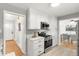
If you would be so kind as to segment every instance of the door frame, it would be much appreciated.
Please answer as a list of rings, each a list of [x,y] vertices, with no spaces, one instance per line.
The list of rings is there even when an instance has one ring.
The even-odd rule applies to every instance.
[[[4,15],[6,13],[18,16],[23,16],[25,21],[26,21],[25,18],[26,20],[26,15],[20,14],[12,11],[4,10],[3,11],[3,43],[4,41],[3,46],[3,55],[5,56],[6,55],[5,48],[5,44],[6,40],[4,40],[4,18],[5,20]],[[23,50],[22,48],[22,52],[25,52]],[[25,24],[26,24],[26,23],[25,22]]]

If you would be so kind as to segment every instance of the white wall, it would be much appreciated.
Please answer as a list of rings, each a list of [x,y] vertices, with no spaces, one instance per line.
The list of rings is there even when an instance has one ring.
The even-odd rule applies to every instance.
[[[57,23],[57,18],[53,16],[51,17],[49,17],[48,21],[50,25],[49,29],[48,34],[51,34],[53,38],[53,46],[57,45],[58,44],[58,40],[57,35],[58,37],[57,31],[58,33],[57,28],[58,30]]]
[[[16,41],[22,50],[24,54],[25,53],[26,55],[26,21],[25,17],[21,16],[19,16],[19,19],[16,19],[15,26],[15,37]],[[21,31],[19,31],[18,24],[19,23],[21,23]]]

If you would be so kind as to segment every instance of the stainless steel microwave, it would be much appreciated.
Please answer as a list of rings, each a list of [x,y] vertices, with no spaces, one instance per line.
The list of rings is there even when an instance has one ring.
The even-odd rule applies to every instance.
[[[50,29],[49,28],[49,24],[45,22],[41,22],[41,29],[46,30]]]

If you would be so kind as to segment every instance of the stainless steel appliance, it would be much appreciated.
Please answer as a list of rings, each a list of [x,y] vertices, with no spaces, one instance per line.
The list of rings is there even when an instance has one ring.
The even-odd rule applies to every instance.
[[[44,48],[46,49],[51,46],[52,46],[52,36],[51,35],[47,35],[47,37],[45,37],[45,40],[44,45],[45,43]]]
[[[38,33],[39,36],[41,36],[45,38],[44,41],[44,48],[45,50],[50,47],[52,46],[52,40],[53,42],[52,35],[48,35],[44,32]]]
[[[49,28],[49,24],[45,22],[41,22],[41,29],[46,30],[50,29]]]

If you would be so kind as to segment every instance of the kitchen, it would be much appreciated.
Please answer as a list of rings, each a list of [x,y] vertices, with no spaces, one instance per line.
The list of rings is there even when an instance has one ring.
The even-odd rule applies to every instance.
[[[51,46],[53,47],[57,45],[57,34],[56,33],[57,33],[57,27],[56,24],[57,24],[57,20],[54,21],[55,29],[53,29],[53,31],[55,31],[56,33],[53,32],[52,34],[51,32],[52,30],[51,27],[54,24],[50,23],[51,21],[48,20],[49,18],[48,16],[42,13],[43,13],[38,11],[38,10],[32,9],[30,8],[29,12],[28,11],[29,15],[27,13],[28,17],[26,17],[27,18],[27,25],[28,26],[27,29],[28,31],[27,32],[29,32],[32,31],[33,40],[35,36],[36,38],[39,38],[39,36],[44,37],[44,41],[43,44],[41,44],[43,46],[43,49],[40,50],[44,50],[44,49],[46,50],[48,47],[51,47]],[[28,43],[29,41],[27,41],[28,44],[27,44],[28,46],[27,46],[28,50],[31,52],[31,50],[29,50],[34,48],[30,48],[30,46],[29,45],[30,43]],[[36,50],[39,49],[38,47]],[[28,36],[28,33],[27,33],[27,36]],[[54,33],[56,36],[54,36]],[[53,18],[54,20],[55,18]],[[27,38],[29,40],[29,38]],[[30,38],[31,40],[32,38]],[[36,17],[34,18],[34,17]],[[44,44],[44,46],[43,45]],[[30,54],[32,54],[30,53]],[[52,18],[52,17],[51,17]],[[53,21],[52,22],[53,22]],[[33,31],[32,30],[33,30]],[[55,39],[56,38],[56,39]],[[39,44],[39,43],[38,43]],[[54,44],[53,44],[54,43]],[[32,44],[33,45],[33,44]],[[37,44],[36,44],[37,45]],[[28,48],[29,47],[29,48]],[[35,47],[36,48],[36,47]],[[41,48],[41,47],[40,47]],[[30,48],[30,49],[29,48]],[[43,52],[44,52],[44,51]]]
[[[49,14],[49,12],[46,10],[42,8],[42,6],[45,7],[44,4],[45,3],[37,4],[30,4],[32,3],[26,4],[28,3],[20,4],[21,3],[17,4],[18,3],[11,4],[5,3],[7,4],[3,3],[5,4],[0,4],[1,9],[2,8],[0,12],[1,12],[1,15],[4,16],[0,19],[3,20],[3,19],[5,20],[1,22],[5,24],[1,24],[4,25],[5,25],[6,21],[8,24],[8,20],[10,25],[10,23],[12,24],[13,22],[13,26],[8,26],[7,24],[7,28],[4,26],[5,29],[1,31],[5,34],[1,34],[5,37],[2,37],[2,40],[3,38],[5,42],[7,40],[7,36],[9,41],[10,40],[11,42],[11,40],[15,40],[19,48],[17,49],[20,50],[22,52],[21,56],[50,56],[50,55],[52,56],[61,55],[61,51],[62,52],[62,55],[68,55],[63,53],[69,52],[68,51],[68,50],[61,47],[60,43],[59,34],[59,22],[58,18],[59,19],[61,20],[63,16],[63,11],[62,13],[56,8],[53,7],[53,9],[52,8],[51,6],[49,9],[49,11],[51,11],[50,13],[53,13],[52,12],[52,10],[55,11],[53,14]],[[10,55],[12,54],[10,54],[9,53],[11,52],[11,51],[8,53],[6,54],[6,52],[7,52],[5,48],[7,48],[7,47],[4,41],[4,48],[3,51],[4,51],[4,55],[6,55],[8,54]],[[15,50],[14,51],[12,50],[13,55],[16,55]],[[45,2],[46,7],[48,5],[49,7],[50,3],[46,4]],[[61,17],[57,17],[56,15],[61,15]],[[63,9],[64,3],[61,9],[60,7],[60,10]],[[10,16],[5,14],[8,14],[9,12]],[[68,11],[72,9],[68,8],[69,9]],[[74,5],[76,4],[72,4],[70,5]],[[7,31],[7,29],[9,30],[11,31]],[[22,6],[23,4],[24,6],[24,7]],[[25,6],[27,5],[28,7]],[[34,5],[39,5],[37,6]],[[48,13],[45,12],[47,11]],[[58,14],[54,14],[56,13],[57,13]],[[14,49],[16,49],[15,47]],[[58,51],[59,49],[60,51]],[[56,55],[55,53],[56,51]],[[19,54],[18,52],[17,54]],[[68,7],[68,4],[67,5]],[[33,5],[35,6],[32,6]],[[10,30],[11,29],[13,30]],[[56,11],[55,10],[56,9]]]

